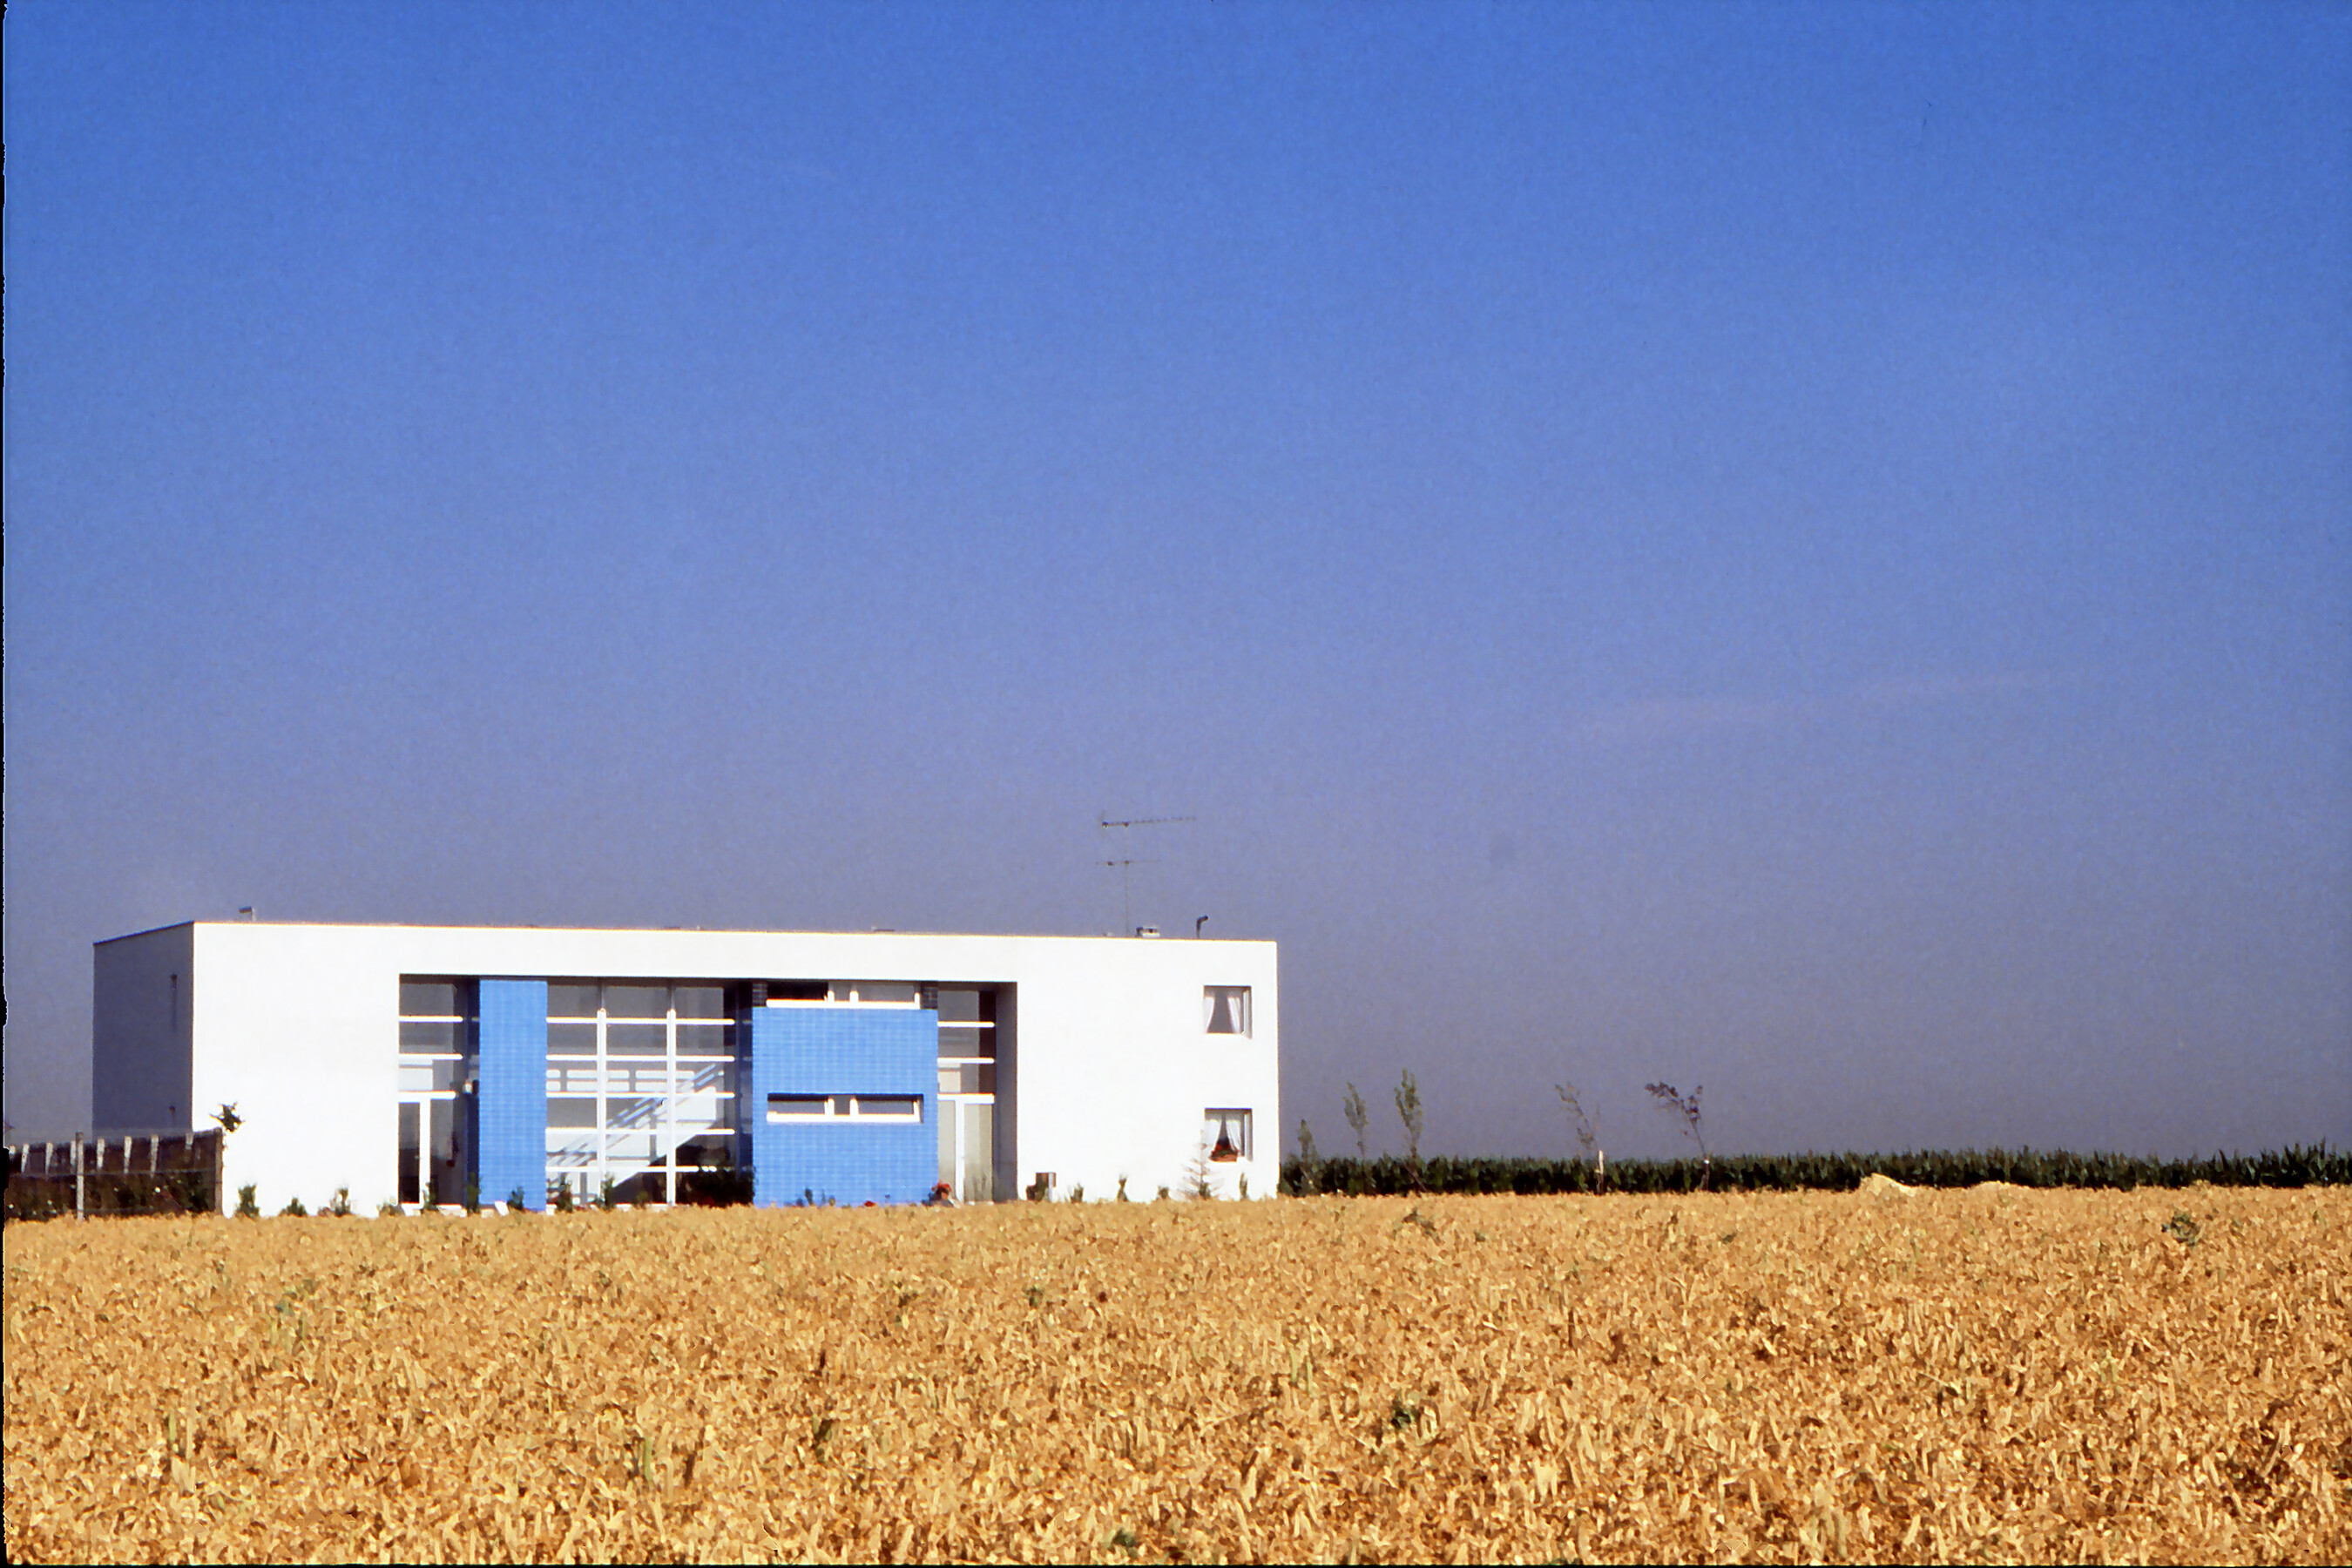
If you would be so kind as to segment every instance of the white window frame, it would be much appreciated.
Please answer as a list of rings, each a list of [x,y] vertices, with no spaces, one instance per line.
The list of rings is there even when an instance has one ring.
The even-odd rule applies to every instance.
[[[896,1093],[875,1095],[836,1094],[821,1095],[780,1093],[768,1095],[765,1115],[769,1123],[877,1123],[921,1124],[924,1096]],[[824,1108],[821,1110],[779,1110],[779,1102],[819,1101]],[[906,1110],[876,1108],[876,1102],[907,1106]]]
[[[1234,1141],[1237,1152],[1230,1163],[1255,1162],[1254,1111],[1252,1108],[1230,1107],[1213,1107],[1204,1109],[1202,1115],[1203,1142],[1213,1150],[1220,1135],[1230,1126],[1237,1129],[1240,1137]]]
[[[1245,985],[1203,985],[1203,1029],[1206,1034],[1249,1037],[1254,1034],[1254,1014],[1252,987]],[[1236,1028],[1223,1030],[1215,1027],[1218,1004],[1221,998],[1230,999]]]

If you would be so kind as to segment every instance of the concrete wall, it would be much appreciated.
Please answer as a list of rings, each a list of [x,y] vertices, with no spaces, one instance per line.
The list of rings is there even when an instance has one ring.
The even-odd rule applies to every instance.
[[[194,1004],[194,926],[181,925],[97,943],[93,956],[91,1125],[98,1129],[179,1129],[211,1125],[208,1115],[216,1106],[197,1107],[192,1099],[190,1047]]]
[[[340,1188],[349,1186],[354,1208],[366,1214],[394,1194],[397,1178],[398,979],[402,973],[446,973],[438,968],[404,970],[399,944],[384,942],[381,929],[226,922],[194,926],[199,1001],[193,1042],[193,1095],[207,1110],[224,1101],[236,1102],[245,1125],[225,1142],[224,1201],[233,1204],[237,1188],[254,1184],[264,1213],[275,1213],[296,1195],[315,1212]]]
[[[1255,1159],[1213,1166],[1214,1184],[1223,1197],[1236,1196],[1244,1177],[1252,1196],[1272,1196],[1278,1180],[1280,1125],[1276,950],[1273,943],[1096,939],[1045,945],[1030,954],[1021,978],[1016,1193],[1047,1171],[1057,1178],[1056,1196],[1082,1184],[1088,1198],[1109,1198],[1124,1174],[1130,1199],[1149,1199],[1161,1184],[1181,1192],[1187,1167],[1200,1151],[1201,1112],[1211,1107],[1245,1107],[1255,1113]],[[1252,987],[1255,1032],[1249,1037],[1206,1035],[1202,992],[1209,984]]]
[[[856,978],[1011,987],[1018,1021],[1000,1015],[998,1166],[1007,1192],[1018,1193],[1041,1171],[1104,1200],[1126,1174],[1130,1196],[1147,1199],[1160,1184],[1181,1188],[1206,1107],[1247,1106],[1255,1112],[1256,1159],[1215,1169],[1227,1196],[1245,1174],[1254,1197],[1274,1192],[1280,1141],[1276,951],[1272,942],[874,933],[776,933],[312,925],[210,921],[100,945],[93,1025],[122,1088],[108,1105],[180,1104],[180,1118],[233,1100],[246,1121],[224,1152],[226,1192],[250,1182],[268,1213],[297,1194],[314,1210],[344,1186],[362,1214],[394,1195],[397,1174],[398,984],[401,974],[716,980]],[[155,998],[152,976],[175,973],[155,939],[184,942],[184,1044],[130,1026]],[[1202,997],[1204,985],[1251,985],[1255,1032],[1248,1038],[1205,1034]]]

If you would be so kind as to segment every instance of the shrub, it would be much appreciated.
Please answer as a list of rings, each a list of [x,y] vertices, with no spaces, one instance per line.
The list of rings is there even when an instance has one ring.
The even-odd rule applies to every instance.
[[[1195,1201],[1210,1201],[1216,1196],[1212,1182],[1211,1149],[1203,1141],[1188,1166],[1184,1177],[1188,1197]]]
[[[2352,1183],[2352,1155],[2320,1143],[2249,1156],[2216,1154],[2210,1159],[2167,1161],[2103,1153],[1988,1150],[1906,1152],[1895,1154],[1820,1153],[1729,1156],[1709,1166],[1697,1160],[1622,1161],[1608,1168],[1606,1191],[1636,1194],[1697,1192],[1706,1182],[1725,1192],[1852,1191],[1873,1172],[1914,1186],[1955,1188],[1998,1181],[2025,1187],[2131,1190],[2142,1186],[2185,1188],[2202,1181],[2216,1186],[2300,1188]],[[1598,1171],[1580,1161],[1433,1156],[1423,1163],[1423,1190],[1441,1194],[1580,1194],[1603,1190]],[[1324,1190],[1360,1195],[1405,1195],[1412,1191],[1412,1173],[1402,1160],[1386,1157],[1363,1163],[1338,1156],[1322,1161],[1315,1174]],[[1296,1186],[1302,1173],[1295,1159],[1284,1164],[1284,1179]]]
[[[1402,1071],[1400,1085],[1394,1092],[1395,1104],[1406,1134],[1408,1163],[1418,1175],[1421,1163],[1418,1147],[1423,1126],[1423,1110],[1415,1081],[1410,1070]]]

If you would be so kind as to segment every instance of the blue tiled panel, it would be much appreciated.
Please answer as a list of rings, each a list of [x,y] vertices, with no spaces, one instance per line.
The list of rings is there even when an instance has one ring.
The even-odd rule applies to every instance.
[[[520,1186],[532,1208],[543,1207],[546,1188],[547,1016],[548,987],[544,980],[486,979],[479,981],[476,1165],[483,1202],[500,1202]]]
[[[938,1016],[935,1010],[864,1006],[751,1007],[739,1019],[740,1079],[747,1094],[756,1205],[764,1206],[801,1202],[805,1194],[843,1204],[920,1202],[936,1181]],[[769,1095],[884,1094],[920,1096],[920,1123],[855,1121],[774,1123],[766,1120]]]

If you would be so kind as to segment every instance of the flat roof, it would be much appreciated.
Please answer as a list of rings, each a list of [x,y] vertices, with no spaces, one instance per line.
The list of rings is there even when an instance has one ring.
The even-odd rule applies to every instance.
[[[239,929],[257,928],[510,932],[528,931],[593,934],[850,938],[878,936],[971,939],[994,941],[1110,942],[1150,941],[1272,943],[1271,938],[1166,936],[1142,937],[1117,933],[978,932],[903,928],[869,928],[866,930],[788,929],[693,926],[625,927],[522,924],[455,924],[436,922],[297,921],[233,918],[181,921],[100,940],[92,945],[104,945],[166,931],[210,925]]]

